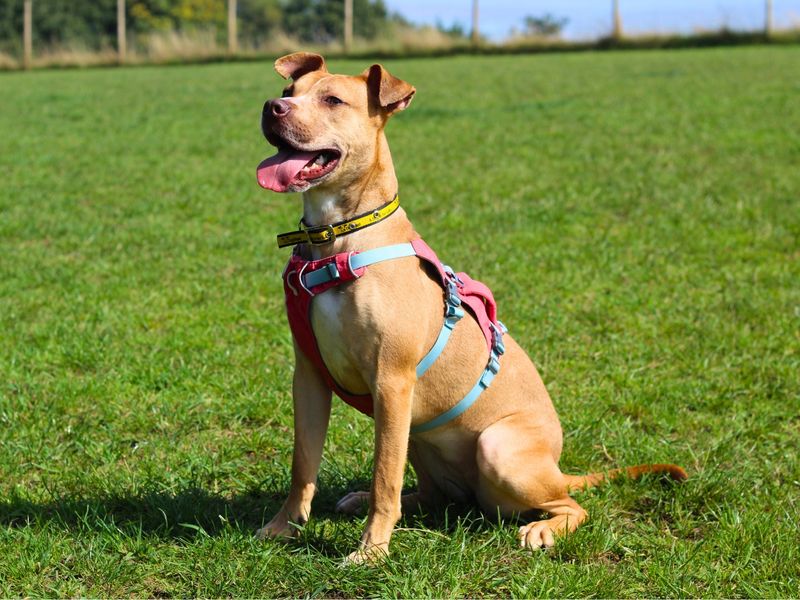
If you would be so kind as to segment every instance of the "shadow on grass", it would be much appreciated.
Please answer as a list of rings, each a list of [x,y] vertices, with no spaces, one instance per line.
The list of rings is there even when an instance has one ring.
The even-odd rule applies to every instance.
[[[285,491],[266,491],[255,488],[230,497],[212,493],[195,484],[173,493],[153,491],[136,494],[112,494],[93,496],[59,496],[50,501],[34,501],[17,495],[0,500],[0,526],[19,529],[31,528],[68,531],[73,533],[104,534],[134,538],[148,537],[190,543],[200,538],[230,535],[253,536],[279,509],[285,498]],[[335,513],[336,500],[353,489],[368,489],[368,484],[360,480],[322,489],[315,500],[313,520],[301,528],[300,536],[287,544],[329,557],[341,557],[355,547],[363,525],[363,518]],[[462,530],[473,534],[495,529],[500,525],[516,526],[520,520],[482,512],[472,504],[451,504],[403,516],[397,527],[409,530],[428,530],[446,535]],[[649,497],[635,499],[635,512],[645,514],[655,513],[668,520],[668,508],[657,498]],[[545,517],[538,511],[532,511],[520,519],[525,522]]]
[[[89,531],[116,530],[126,534],[142,534],[170,538],[190,538],[202,532],[212,537],[229,526],[242,531],[258,529],[280,506],[284,497],[256,490],[250,490],[240,495],[227,497],[212,493],[199,487],[191,486],[172,494],[160,491],[146,492],[137,495],[111,494],[93,497],[77,496],[58,497],[48,502],[38,502],[17,496],[0,500],[0,525],[16,528],[51,525],[60,528]]]
[[[112,532],[126,536],[153,536],[164,539],[189,541],[199,536],[216,536],[232,531],[251,536],[278,511],[285,497],[285,492],[271,492],[255,489],[230,497],[215,494],[197,486],[189,486],[175,493],[156,491],[133,494],[113,494],[93,496],[63,496],[42,502],[16,496],[0,499],[0,526],[20,529],[30,527],[63,529],[76,532]],[[303,530],[297,541],[323,554],[338,555],[350,546],[339,542],[345,529],[352,534],[353,528],[362,518],[336,513],[334,508],[337,499],[351,490],[369,488],[364,482],[353,482],[336,489],[325,489],[314,502],[314,518]],[[400,524],[422,526],[443,532],[453,529],[458,524],[472,528],[486,526],[494,519],[481,517],[474,507],[450,505],[433,511],[404,517]]]

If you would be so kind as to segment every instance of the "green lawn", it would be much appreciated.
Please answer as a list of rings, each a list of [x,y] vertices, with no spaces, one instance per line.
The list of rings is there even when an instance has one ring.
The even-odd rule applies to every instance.
[[[514,522],[496,522],[462,506],[400,521],[389,560],[375,568],[340,568],[340,559],[354,548],[364,523],[332,513],[338,496],[366,485],[371,473],[372,421],[336,402],[313,517],[297,543],[257,542],[251,534],[277,509],[288,487],[291,450],[291,347],[279,276],[288,253],[275,248],[274,235],[297,224],[300,198],[267,193],[255,185],[254,166],[270,153],[259,132],[260,105],[283,85],[268,63],[0,74],[0,596],[797,596],[800,585],[800,87],[800,46],[696,51],[605,53],[390,61],[386,66],[418,87],[415,103],[388,127],[404,205],[418,229],[444,260],[493,286],[502,318],[540,367],[566,430],[562,470],[575,473],[643,462],[674,461],[687,468],[691,479],[681,487],[652,478],[617,482],[579,496],[592,520],[548,553],[519,550]],[[367,63],[335,61],[332,69],[357,74]]]

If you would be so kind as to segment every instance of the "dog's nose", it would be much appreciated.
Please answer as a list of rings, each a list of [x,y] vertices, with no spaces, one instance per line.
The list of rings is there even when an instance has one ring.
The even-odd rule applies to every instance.
[[[263,110],[264,114],[270,114],[276,117],[285,117],[291,110],[291,104],[283,99],[280,98],[272,100],[266,102]]]

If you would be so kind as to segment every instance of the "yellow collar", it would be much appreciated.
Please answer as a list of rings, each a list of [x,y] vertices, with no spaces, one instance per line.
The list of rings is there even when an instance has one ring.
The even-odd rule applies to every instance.
[[[301,229],[292,232],[282,233],[277,236],[278,248],[296,245],[302,243],[309,243],[315,245],[319,245],[332,242],[338,237],[349,234],[375,224],[392,215],[399,207],[399,195],[395,195],[393,200],[374,210],[357,216],[351,219],[331,224],[313,227],[305,227],[301,219],[300,225]]]

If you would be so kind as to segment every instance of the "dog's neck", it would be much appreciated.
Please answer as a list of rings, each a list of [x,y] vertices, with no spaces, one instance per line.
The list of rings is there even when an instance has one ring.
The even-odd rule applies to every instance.
[[[349,219],[359,214],[371,211],[392,200],[397,192],[397,180],[385,136],[381,133],[378,137],[373,160],[363,175],[337,187],[323,186],[319,188],[312,188],[303,194],[304,209],[303,214],[304,224],[309,227],[321,226]]]
[[[386,140],[382,133],[379,137],[374,161],[364,176],[356,179],[349,184],[333,189],[326,186],[321,188],[312,188],[303,194],[304,213],[303,220],[306,227],[316,227],[347,220],[380,207],[393,199],[399,187]],[[410,239],[413,232],[402,208],[388,219],[366,229],[340,237],[333,243],[312,247],[312,256],[316,259],[343,251],[361,250],[382,245],[379,240],[386,240],[386,243],[396,243],[395,238]],[[406,226],[398,227],[402,221]]]

